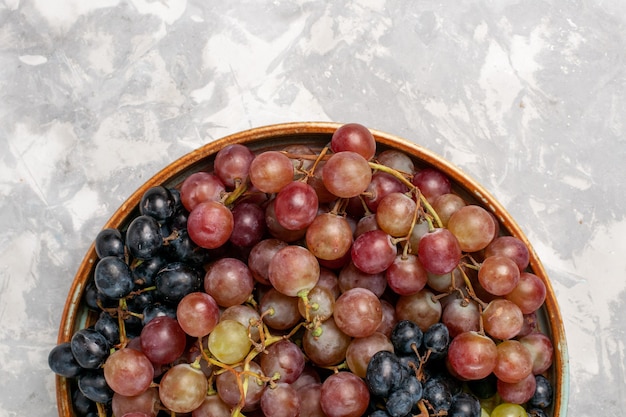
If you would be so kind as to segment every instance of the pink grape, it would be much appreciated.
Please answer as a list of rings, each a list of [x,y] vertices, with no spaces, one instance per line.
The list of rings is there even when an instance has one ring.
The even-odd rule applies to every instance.
[[[349,198],[358,196],[366,190],[371,181],[372,174],[371,169],[367,161],[364,157],[357,153],[349,151],[342,151],[331,155],[324,166],[323,173],[323,182],[329,192],[341,198]]]
[[[355,266],[362,271],[369,274],[374,274],[382,272],[388,268],[393,262],[397,254],[397,249],[389,235],[381,230],[373,230],[364,233],[355,239],[351,250],[352,260]]]
[[[363,379],[349,372],[338,372],[328,377],[322,385],[320,401],[321,407],[328,417],[360,417],[367,410],[370,398],[369,390]]]
[[[297,392],[300,402],[300,417],[326,417],[320,405],[321,391],[322,384],[318,382],[308,384],[308,385],[297,388]]]
[[[189,335],[195,337],[202,337],[208,335],[216,325],[219,320],[220,315],[219,306],[213,297],[207,293],[199,292],[193,292],[183,297],[177,307],[177,319],[182,329]]]
[[[300,400],[295,389],[290,384],[279,381],[275,386],[266,388],[261,396],[260,405],[261,409],[266,416],[279,417],[297,417],[300,413]]]
[[[220,199],[225,190],[225,184],[215,175],[207,172],[199,171],[188,176],[183,182],[180,189],[181,202],[186,209],[190,212],[199,204],[208,201],[216,201]]]
[[[482,287],[491,294],[499,296],[503,296],[510,293],[517,285],[520,279],[520,273],[518,268],[514,261],[507,257],[502,255],[495,255],[485,259],[481,265],[478,275],[478,279]]]
[[[250,252],[248,259],[248,265],[255,280],[264,285],[270,285],[268,270],[270,261],[276,252],[282,248],[288,245],[287,243],[278,239],[268,238],[270,239],[265,239],[254,245]]]
[[[373,274],[366,273],[357,268],[353,262],[350,262],[341,269],[337,278],[338,285],[342,293],[353,288],[365,288],[373,292],[378,298],[382,297],[387,287],[387,281],[384,272]]]
[[[543,281],[536,275],[529,272],[521,272],[519,280],[515,288],[504,297],[513,302],[519,307],[523,314],[529,314],[539,309],[543,304],[546,298],[547,290]]]
[[[335,130],[331,138],[330,147],[334,153],[345,151],[351,151],[360,154],[364,159],[369,160],[374,157],[376,150],[376,144],[375,139],[370,130],[366,127],[357,123],[346,123]]]
[[[419,241],[418,256],[422,264],[427,271],[434,274],[441,275],[450,273],[459,263],[462,253],[460,245],[456,237],[447,229],[442,228],[438,228],[423,236]]]
[[[263,393],[266,387],[266,382],[261,378],[265,377],[260,365],[254,361],[249,362],[249,373],[242,374],[243,369],[240,365],[234,368],[235,372],[229,371],[220,373],[216,378],[216,389],[218,394],[222,401],[232,407],[236,406],[241,401],[241,393],[238,386],[238,380],[243,383],[246,379],[248,382],[248,389],[245,396],[243,411],[248,411],[257,409]]]
[[[198,246],[208,249],[214,249],[220,247],[229,240],[234,226],[234,221],[232,213],[227,207],[220,203],[215,201],[199,203],[190,213],[188,219],[188,230],[189,236]]]
[[[282,153],[277,151],[265,151],[256,156],[251,163],[249,171],[250,181],[256,188],[265,193],[278,193],[284,187],[294,180],[294,167],[290,159]]]
[[[263,237],[266,231],[265,218],[265,211],[259,205],[248,202],[237,203],[232,210],[233,220],[233,230],[229,239],[234,245],[244,247],[251,247],[260,241]]]
[[[212,296],[219,306],[224,307],[228,307],[244,303],[252,294],[254,287],[254,279],[250,270],[244,262],[235,258],[226,257],[217,260],[208,266],[204,281],[204,289],[206,293]]]
[[[339,329],[333,317],[319,324],[319,334],[310,329],[307,329],[302,340],[302,347],[307,357],[313,364],[323,367],[333,366],[338,364],[345,360],[347,350],[352,338]]]
[[[242,144],[231,144],[219,150],[215,156],[214,165],[214,172],[222,181],[226,187],[235,188],[237,181],[241,182],[245,182],[248,176],[250,165],[255,156],[249,148]]]
[[[318,258],[325,260],[335,260],[341,258],[350,250],[353,240],[353,235],[351,227],[345,217],[330,213],[324,213],[317,216],[308,227],[306,233],[306,244],[308,249]]]
[[[433,168],[426,168],[417,172],[412,179],[412,183],[419,188],[420,191],[429,202],[431,202],[441,195],[446,194],[451,192],[451,185],[450,181],[445,174],[438,170]]]
[[[404,237],[409,235],[415,216],[417,208],[416,202],[410,197],[403,193],[397,192],[393,192],[384,197],[380,202],[377,208],[376,215],[376,219],[379,226],[385,232],[394,237]]]
[[[447,193],[439,196],[432,202],[432,206],[433,210],[437,213],[442,223],[443,227],[447,227],[449,219],[453,213],[468,204],[461,197],[455,194],[451,193]]]
[[[482,312],[482,318],[485,332],[494,338],[503,340],[512,338],[518,334],[523,325],[523,314],[517,305],[512,302],[505,299],[493,299]]]
[[[109,387],[116,393],[126,396],[136,396],[146,391],[152,382],[154,375],[154,369],[152,364],[145,354],[136,350],[127,348],[118,349],[108,357],[104,364],[104,377]]]
[[[293,181],[281,189],[279,193],[276,195],[274,208],[277,220],[282,226],[288,230],[302,230],[309,226],[313,221],[317,215],[319,201],[314,189],[309,185],[300,181]]]
[[[533,332],[519,339],[520,343],[527,348],[531,355],[533,364],[532,367],[532,373],[536,375],[540,374],[548,370],[553,363],[554,349],[551,339],[545,334],[538,332]]]
[[[385,273],[386,280],[389,286],[396,294],[403,295],[407,295],[415,293],[423,289],[428,281],[428,275],[426,270],[421,263],[417,256],[409,254],[407,255],[397,255],[392,264],[387,269]]]
[[[478,305],[475,301],[461,298],[455,298],[448,302],[443,308],[441,320],[447,327],[450,335],[453,338],[461,333],[469,331],[478,331],[480,328],[480,323],[481,317]]]
[[[172,362],[182,355],[185,349],[186,341],[186,334],[176,320],[167,316],[161,316],[153,319],[146,324],[143,328],[140,335],[141,349],[151,362],[155,364],[166,364]]]
[[[528,248],[519,238],[512,236],[500,236],[493,240],[485,249],[485,257],[496,255],[503,255],[508,257],[514,261],[522,272],[528,267],[530,255]]]
[[[372,356],[378,351],[385,350],[390,352],[394,351],[393,345],[388,337],[382,333],[376,332],[369,336],[360,338],[354,338],[351,342],[346,352],[346,362],[351,372],[364,379],[366,375],[367,366]]]
[[[477,205],[467,205],[456,211],[449,219],[447,227],[450,232],[455,235],[462,250],[466,252],[475,252],[484,249],[493,240],[495,233],[496,223],[489,212],[483,208]]]
[[[395,192],[404,193],[408,191],[408,187],[394,176],[386,172],[378,171],[373,174],[370,183],[367,188],[364,195],[364,200],[366,204],[371,211],[376,212],[381,201],[388,195]]]
[[[219,395],[207,395],[201,405],[193,411],[191,417],[231,417],[230,406],[223,402]]]
[[[300,376],[304,369],[305,365],[305,358],[300,347],[290,340],[284,339],[267,347],[266,351],[260,358],[259,362],[264,374],[270,376],[279,375],[279,381],[285,383],[289,384],[295,381]]]
[[[476,380],[484,378],[493,372],[497,361],[497,348],[495,342],[489,337],[473,331],[458,334],[449,345],[447,359],[454,373],[467,380]]]
[[[337,326],[346,334],[353,337],[367,337],[374,333],[382,321],[382,307],[379,299],[375,294],[368,290],[363,288],[354,288],[345,292],[336,300],[333,315]]]
[[[263,319],[264,323],[271,328],[278,330],[286,330],[293,327],[302,319],[298,307],[300,298],[286,295],[278,291],[274,288],[270,288],[261,298],[259,304],[259,311],[264,314]]]
[[[377,161],[381,164],[406,174],[414,174],[415,166],[413,161],[408,155],[401,151],[394,149],[389,149],[381,152],[377,157]]]
[[[400,296],[395,305],[397,320],[410,320],[416,323],[422,331],[426,331],[432,324],[439,322],[442,314],[442,307],[440,301],[434,298],[434,293],[425,288],[416,293],[408,295]]]
[[[525,404],[532,396],[536,387],[536,381],[535,376],[531,373],[519,382],[509,383],[499,380],[497,382],[497,391],[503,402],[518,404]]]
[[[142,393],[134,396],[126,396],[115,393],[112,398],[111,407],[113,414],[117,416],[122,416],[132,412],[141,412],[145,414],[149,417],[155,417],[158,412],[159,398],[158,389],[155,387],[151,387]]]
[[[527,348],[517,340],[506,340],[497,345],[497,361],[493,372],[499,380],[509,383],[515,383],[520,381],[532,373],[532,358],[531,354]]]
[[[194,368],[188,364],[178,364],[168,370],[162,378],[159,384],[159,394],[162,404],[171,411],[178,413],[187,413],[191,412],[200,406],[203,402],[208,389],[208,383],[205,375],[199,370]]]
[[[320,267],[318,262],[314,255],[306,249],[302,247],[294,245],[289,245],[279,250],[272,258],[269,264],[268,272],[269,280],[276,290],[286,295],[294,297],[313,288],[319,279],[320,271]]]

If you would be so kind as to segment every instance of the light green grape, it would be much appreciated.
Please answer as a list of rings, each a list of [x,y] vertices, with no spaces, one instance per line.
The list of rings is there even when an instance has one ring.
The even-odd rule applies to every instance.
[[[208,346],[211,353],[218,360],[226,364],[233,364],[242,361],[250,351],[251,343],[247,334],[247,328],[240,323],[234,320],[221,320],[215,327],[209,336],[208,342]]]
[[[491,413],[491,417],[527,417],[526,410],[521,406],[517,404],[506,403],[502,403],[493,409]]]

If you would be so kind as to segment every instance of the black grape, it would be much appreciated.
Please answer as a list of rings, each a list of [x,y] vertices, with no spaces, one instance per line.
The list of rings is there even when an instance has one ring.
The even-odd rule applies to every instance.
[[[144,215],[140,215],[131,222],[126,232],[126,244],[131,255],[135,258],[143,260],[148,259],[156,255],[163,245],[163,237],[161,231],[161,227],[157,221],[152,217]]]
[[[177,303],[186,295],[192,292],[199,290],[202,284],[202,277],[197,269],[180,262],[174,262],[169,264],[156,275],[155,282],[157,289],[157,293],[161,296],[163,300],[169,303]]]
[[[125,247],[121,233],[116,228],[107,228],[100,231],[96,237],[94,245],[95,245],[96,254],[100,259],[108,256],[116,256],[122,258],[125,256]]]
[[[394,347],[394,350],[397,355],[402,355],[411,354],[417,351],[420,347],[422,343],[423,333],[417,324],[409,320],[400,320],[394,327],[391,334],[390,339]]]
[[[450,407],[448,411],[448,417],[481,417],[481,408],[479,400],[471,394],[462,392],[463,393],[456,394],[452,399]]]
[[[545,408],[551,405],[552,401],[553,391],[552,386],[548,379],[541,375],[535,376],[536,384],[535,392],[529,401],[529,405],[535,407],[541,408]]]
[[[127,264],[120,258],[113,256],[109,256],[99,260],[94,271],[94,281],[98,291],[108,298],[116,300],[125,297],[133,290],[134,284],[131,271]]]
[[[170,190],[162,186],[153,186],[144,193],[140,202],[139,208],[142,215],[146,215],[152,217],[158,221],[161,222],[165,221],[173,215],[175,211],[175,200],[170,191]]]
[[[94,329],[105,337],[111,346],[118,344],[120,341],[120,333],[118,321],[117,319],[113,317],[107,312],[103,311],[94,325]]]
[[[108,356],[110,346],[105,336],[98,332],[92,328],[85,328],[78,331],[72,336],[71,343],[71,350],[74,357],[81,367],[89,369],[95,369],[100,367],[104,362]]]
[[[72,378],[77,376],[82,372],[82,368],[73,355],[70,342],[66,342],[57,345],[51,350],[48,356],[48,365],[53,372],[61,376],[68,378]]]
[[[85,397],[95,402],[105,404],[109,403],[112,399],[113,395],[113,391],[107,384],[102,370],[93,370],[81,374],[78,378],[78,387]]]

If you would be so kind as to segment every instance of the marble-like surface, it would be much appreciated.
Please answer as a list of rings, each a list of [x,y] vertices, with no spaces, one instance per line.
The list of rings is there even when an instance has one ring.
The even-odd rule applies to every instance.
[[[527,234],[548,271],[564,317],[569,346],[571,377],[569,416],[618,416],[626,407],[626,215],[626,125],[626,3],[621,0],[524,0],[435,2],[390,0],[323,1],[81,0],[0,0],[0,359],[0,416],[56,416],[54,379],[47,366],[47,356],[56,339],[59,320],[74,273],[94,236],[116,208],[145,180],[178,157],[207,142],[244,129],[280,122],[322,120],[357,123],[408,138],[442,155],[481,183],[505,206]]]

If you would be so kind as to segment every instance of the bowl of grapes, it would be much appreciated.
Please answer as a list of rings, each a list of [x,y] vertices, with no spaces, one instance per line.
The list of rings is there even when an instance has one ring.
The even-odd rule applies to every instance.
[[[568,393],[567,345],[558,303],[546,271],[520,226],[490,192],[445,159],[412,141],[356,123],[294,122],[253,128],[215,140],[170,163],[135,191],[100,229],[78,268],[62,314],[57,342],[49,351],[48,364],[55,377],[59,417],[408,417],[566,417]]]

